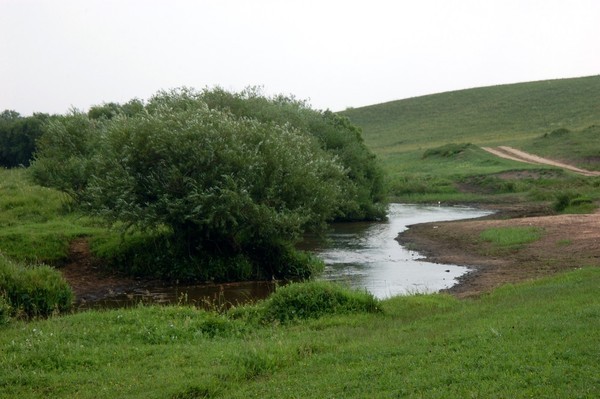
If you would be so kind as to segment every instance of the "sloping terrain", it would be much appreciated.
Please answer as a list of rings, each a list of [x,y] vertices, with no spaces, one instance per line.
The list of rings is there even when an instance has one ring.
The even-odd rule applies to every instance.
[[[382,153],[399,152],[434,147],[449,143],[468,142],[479,145],[508,145],[561,128],[576,130],[583,129],[594,124],[600,124],[600,109],[597,104],[600,91],[600,75],[588,77],[532,82],[461,90],[395,101],[347,110],[341,113],[363,129],[364,142],[376,151]]]
[[[499,146],[497,147],[482,147],[482,149],[492,154],[502,158],[514,160],[520,162],[535,164],[549,165],[568,170],[584,176],[600,176],[600,172],[596,171],[590,171],[557,161],[537,156],[508,146]]]

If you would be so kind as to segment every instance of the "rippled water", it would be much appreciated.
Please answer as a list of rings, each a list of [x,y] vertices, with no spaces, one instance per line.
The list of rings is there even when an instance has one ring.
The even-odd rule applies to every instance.
[[[384,298],[400,294],[432,292],[449,287],[456,283],[456,278],[468,271],[467,267],[437,264],[421,261],[418,253],[404,248],[394,239],[411,224],[472,218],[486,215],[491,212],[465,207],[448,207],[390,204],[387,222],[375,223],[352,223],[336,224],[325,242],[306,242],[302,248],[315,253],[325,261],[326,268],[321,278],[326,280],[339,281],[356,288],[364,288],[380,298]],[[191,303],[201,306],[205,304],[212,306],[242,303],[264,298],[275,290],[275,282],[245,282],[242,283],[183,286],[144,286],[116,293],[94,301],[80,304],[81,309],[131,306],[140,303]]]
[[[408,225],[427,222],[445,221],[481,217],[491,212],[467,207],[446,207],[398,204],[391,204],[389,208],[389,221],[378,223],[365,223],[335,224],[327,244],[317,244],[311,249],[327,263],[322,279],[344,282],[355,288],[365,288],[379,298],[384,298],[400,294],[432,292],[451,287],[457,282],[456,278],[469,271],[466,267],[453,265],[444,265],[421,261],[419,253],[403,248],[395,239],[399,233],[407,229]]]

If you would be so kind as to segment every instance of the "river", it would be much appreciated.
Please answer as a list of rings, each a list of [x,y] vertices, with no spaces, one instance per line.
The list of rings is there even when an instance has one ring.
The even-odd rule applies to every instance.
[[[422,261],[419,253],[404,248],[394,239],[410,225],[420,223],[474,218],[486,215],[491,212],[473,208],[393,204],[389,204],[388,220],[384,222],[363,222],[334,224],[326,240],[308,240],[302,245],[302,249],[311,251],[323,259],[326,265],[324,272],[319,278],[343,283],[355,288],[365,289],[381,299],[400,294],[434,292],[455,285],[456,278],[469,271],[466,267],[454,265],[442,265]],[[96,301],[79,304],[80,308],[108,308],[134,305],[141,302],[148,303],[190,303],[198,305],[223,306],[229,303],[236,304],[264,298],[275,289],[275,282],[247,282],[242,283],[184,286],[146,286],[115,294]]]
[[[413,224],[474,218],[489,215],[489,211],[466,207],[452,207],[394,204],[389,204],[388,221],[379,223],[363,223],[337,224],[333,226],[333,230],[328,236],[328,242],[314,245],[312,250],[325,261],[326,267],[321,278],[344,283],[356,288],[364,288],[380,299],[402,294],[435,292],[455,285],[458,277],[469,271],[466,267],[454,265],[437,264],[423,261],[420,254],[405,248],[396,241],[398,234]]]

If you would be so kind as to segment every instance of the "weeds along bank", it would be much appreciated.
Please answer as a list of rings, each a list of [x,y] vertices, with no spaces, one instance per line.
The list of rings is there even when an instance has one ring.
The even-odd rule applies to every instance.
[[[221,314],[182,306],[154,307],[87,312],[26,323],[18,322],[0,328],[0,398],[70,397],[91,398],[248,398],[312,398],[335,397],[357,398],[422,397],[596,397],[600,394],[598,352],[600,341],[600,305],[597,294],[600,272],[598,268],[585,268],[573,272],[525,284],[505,286],[477,300],[461,301],[446,295],[415,295],[378,302],[363,293],[345,293],[319,285],[297,285],[294,292],[280,291],[281,296],[256,306],[240,308]]]

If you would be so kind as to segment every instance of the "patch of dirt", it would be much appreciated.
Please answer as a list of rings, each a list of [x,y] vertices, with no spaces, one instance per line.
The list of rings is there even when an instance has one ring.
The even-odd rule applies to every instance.
[[[102,266],[101,262],[93,257],[90,250],[88,241],[84,238],[79,238],[71,242],[69,250],[69,257],[66,265],[59,269],[75,293],[77,303],[84,303],[88,301],[92,301],[126,292],[132,288],[140,285],[140,281],[114,273],[107,272]]]
[[[428,261],[468,266],[474,270],[464,276],[457,285],[446,290],[460,298],[478,296],[506,283],[515,283],[586,266],[600,266],[600,211],[593,214],[571,215],[537,216],[508,219],[481,219],[461,221],[429,223],[410,226],[408,230],[400,234],[398,240],[424,254]],[[539,240],[518,249],[499,251],[479,238],[481,232],[489,228],[510,227],[531,226],[542,228],[543,234]]]
[[[526,163],[550,165],[564,169],[586,176],[600,176],[600,172],[596,171],[592,171],[575,167],[575,166],[563,163],[555,160],[544,158],[507,146],[500,146],[498,147],[482,147],[482,149],[490,153],[499,157]]]

